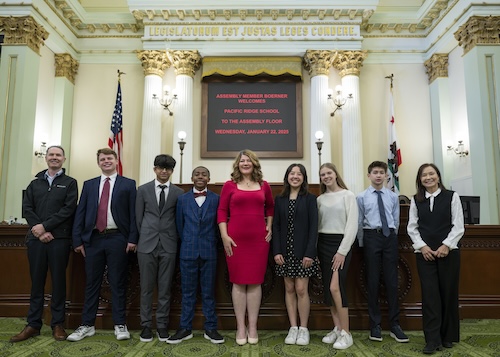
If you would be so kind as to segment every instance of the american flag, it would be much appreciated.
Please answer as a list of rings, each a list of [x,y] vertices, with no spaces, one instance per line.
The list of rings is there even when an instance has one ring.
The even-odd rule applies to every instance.
[[[109,140],[107,145],[117,153],[118,159],[117,171],[120,176],[123,172],[122,160],[123,142],[123,133],[122,110],[122,102],[121,85],[119,80],[114,111],[111,123]]]

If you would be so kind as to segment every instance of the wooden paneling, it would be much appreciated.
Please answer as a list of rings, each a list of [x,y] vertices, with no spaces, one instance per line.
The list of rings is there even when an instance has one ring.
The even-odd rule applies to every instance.
[[[497,268],[500,257],[500,226],[467,226],[465,236],[461,241],[460,309],[462,318],[500,318],[500,275]],[[16,226],[0,225],[0,268],[3,274],[0,286],[0,315],[24,317],[28,312],[30,285],[29,268],[24,243],[27,226]],[[399,264],[399,295],[401,311],[400,318],[403,329],[421,329],[421,299],[420,284],[411,242],[406,233],[408,206],[401,205],[401,228],[399,234],[400,259]],[[263,329],[288,329],[288,321],[284,300],[284,291],[282,279],[274,275],[273,259],[270,253],[268,269],[263,287],[263,300],[259,320],[259,327]],[[364,267],[361,249],[355,245],[348,275],[348,292],[350,321],[352,329],[368,329],[369,324],[367,310]],[[84,294],[85,278],[83,257],[73,253],[68,270],[67,327],[75,327],[80,324]],[[235,320],[231,300],[231,290],[223,251],[219,248],[218,275],[216,286],[216,298],[220,329],[235,329]],[[139,278],[136,256],[131,253],[130,258],[127,314],[129,328],[140,329],[139,304],[140,297]],[[310,282],[311,314],[309,324],[311,329],[330,329],[332,325],[329,311],[322,303],[322,288],[320,278],[314,278]],[[101,328],[109,328],[113,326],[111,315],[111,294],[108,286],[103,283],[96,327]],[[178,269],[174,281],[170,328],[174,329],[178,327],[181,301],[180,288],[180,274]],[[199,299],[197,306],[194,324],[194,329],[202,329],[204,320]],[[383,283],[380,292],[384,328],[387,328],[387,313]],[[272,184],[273,193],[277,194],[281,189],[281,184]],[[221,184],[209,186],[213,191],[220,192]],[[47,303],[50,299],[50,279],[48,279]],[[319,193],[319,188],[316,184],[310,190],[315,193]],[[182,185],[186,191],[191,185]]]

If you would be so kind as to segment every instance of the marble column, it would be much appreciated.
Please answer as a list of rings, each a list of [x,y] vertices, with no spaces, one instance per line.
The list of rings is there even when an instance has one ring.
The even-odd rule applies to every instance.
[[[481,197],[480,210],[480,224],[499,224],[500,188],[500,146],[499,142],[500,130],[500,97],[498,89],[500,85],[500,77],[498,73],[500,68],[500,16],[472,16],[453,34],[464,51],[463,59],[468,123],[473,195]]]
[[[183,183],[187,183],[191,182],[191,174],[193,167],[193,146],[194,140],[201,140],[198,136],[195,138],[193,127],[193,97],[194,77],[201,64],[201,57],[198,51],[182,50],[169,50],[168,56],[175,70],[176,76],[176,89],[178,96],[175,105],[174,111],[173,142],[174,140],[173,151],[173,156],[178,162],[173,174],[173,182]],[[180,147],[177,143],[179,140],[177,136],[179,131],[187,132],[182,157]]]
[[[364,177],[366,177],[366,169],[363,160],[363,146],[359,82],[359,76],[363,61],[367,56],[367,51],[339,51],[332,66],[339,71],[342,81],[343,95],[347,95],[352,94],[352,98],[347,100],[341,111],[342,119],[342,173],[344,181],[350,190],[356,194],[364,190]],[[388,145],[385,141],[383,145]]]
[[[30,16],[21,17],[0,17],[0,28],[4,35],[0,64],[0,99],[0,114],[0,176],[0,221],[13,217],[21,221],[22,201],[22,192],[32,179],[31,169],[34,156],[34,150],[39,148],[40,143],[34,143],[34,133],[39,75],[40,63],[40,48],[48,37],[48,32]]]
[[[453,161],[457,158],[455,154],[452,156],[448,155],[447,145],[455,144],[456,141],[452,134],[451,102],[448,75],[448,54],[433,54],[429,59],[424,62],[429,81],[429,89],[431,109],[432,143],[433,141],[433,161],[442,171],[441,173],[443,181],[446,187],[450,187],[453,169]]]
[[[73,110],[74,85],[79,63],[67,52],[62,54],[55,54],[55,76],[54,103],[54,110],[51,134],[52,141],[55,143],[60,143],[65,150],[66,157],[71,157],[71,135]],[[70,173],[70,160],[66,160],[65,166],[68,173]]]
[[[303,61],[304,68],[308,71],[311,78],[310,109],[310,125],[309,132],[310,138],[309,156],[306,161],[310,162],[309,183],[319,183],[319,164],[318,149],[316,143],[315,133],[318,131],[323,131],[323,141],[321,153],[321,163],[331,162],[331,132],[329,120],[330,120],[330,112],[327,104],[328,92],[328,80],[329,70],[336,56],[336,52],[327,50],[307,50],[304,56]]]
[[[153,99],[153,93],[161,98],[163,93],[162,82],[165,71],[171,64],[167,58],[166,51],[150,50],[138,51],[137,56],[141,61],[145,77],[143,104],[142,129],[141,136],[139,185],[146,183],[154,178],[153,165],[155,157],[161,153],[161,120],[163,107],[157,101]]]

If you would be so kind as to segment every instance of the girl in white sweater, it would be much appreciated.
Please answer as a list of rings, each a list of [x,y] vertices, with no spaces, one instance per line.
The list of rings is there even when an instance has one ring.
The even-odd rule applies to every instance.
[[[329,305],[335,328],[322,339],[323,343],[333,343],[333,347],[337,349],[346,349],[354,343],[349,329],[348,304],[346,290],[346,284],[347,272],[351,258],[351,247],[356,237],[358,226],[358,209],[355,196],[346,186],[334,165],[330,163],[325,163],[320,168],[320,181],[321,195],[317,198],[319,219],[318,256],[322,273],[325,304]]]

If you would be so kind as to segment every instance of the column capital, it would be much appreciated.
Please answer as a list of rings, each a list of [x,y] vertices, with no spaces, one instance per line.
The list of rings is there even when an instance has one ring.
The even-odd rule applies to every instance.
[[[176,75],[187,75],[194,79],[196,71],[200,68],[201,64],[201,56],[197,50],[168,50],[167,53],[168,57],[175,69]]]
[[[152,50],[145,50],[141,51],[137,51],[137,57],[141,62],[145,76],[150,75],[156,75],[163,78],[165,70],[170,67],[171,64],[167,56],[166,51]]]
[[[79,64],[70,54],[66,53],[60,54],[55,54],[55,77],[66,77],[70,82],[74,84],[76,75],[78,70]]]
[[[26,45],[36,53],[40,55],[40,46],[44,44],[44,40],[48,39],[49,33],[30,16],[15,17],[10,16],[8,17],[0,17],[0,32],[4,32],[4,45]]]
[[[455,39],[460,43],[458,44],[464,48],[464,55],[477,45],[496,45],[500,44],[500,39],[499,35],[500,31],[500,16],[471,16],[466,23],[459,27],[459,28],[454,34]]]
[[[337,51],[325,50],[307,50],[303,58],[303,66],[309,73],[311,77],[319,75],[329,75],[329,70],[337,55]]]
[[[424,62],[424,66],[426,67],[426,71],[428,78],[429,83],[432,83],[436,78],[443,77],[448,77],[448,54],[433,54],[429,59]]]
[[[368,54],[366,50],[362,51],[338,51],[338,54],[333,63],[333,67],[340,71],[340,76],[343,77],[347,75],[351,75],[360,76],[360,70],[363,64],[364,59],[366,58]]]

